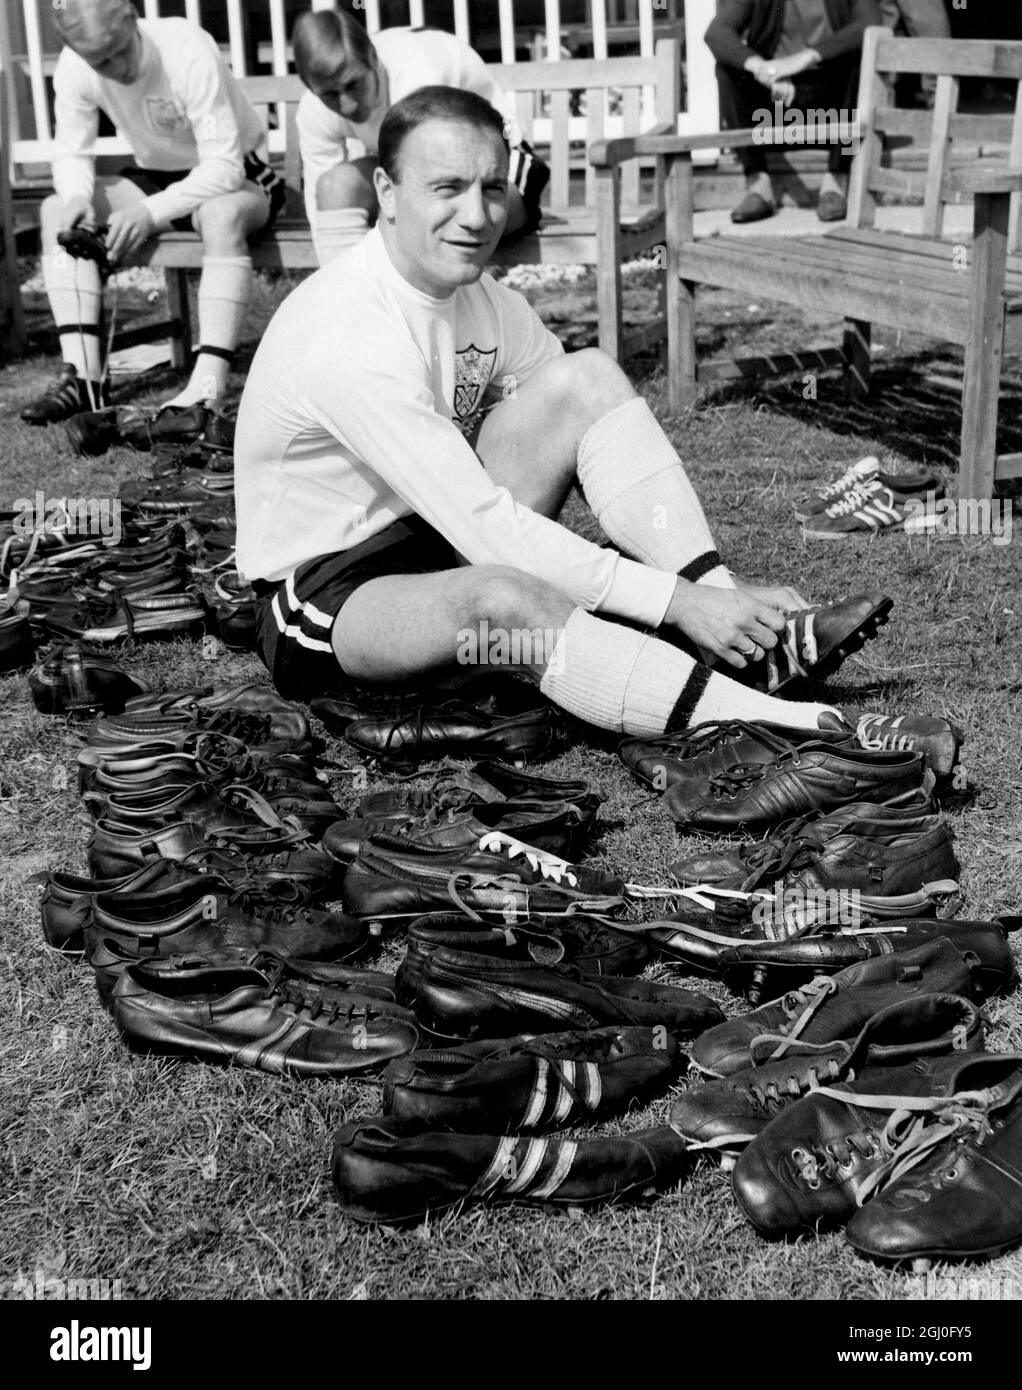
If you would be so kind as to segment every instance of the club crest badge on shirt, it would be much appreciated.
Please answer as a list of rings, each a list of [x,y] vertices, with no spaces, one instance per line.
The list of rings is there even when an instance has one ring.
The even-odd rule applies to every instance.
[[[477,348],[473,343],[466,348],[455,353],[454,409],[457,423],[465,424],[479,407],[484,392],[491,379],[497,353],[497,348],[488,351]]]
[[[186,110],[172,100],[162,97],[150,96],[145,98],[147,120],[152,129],[162,134],[169,135],[188,128],[189,122]]]

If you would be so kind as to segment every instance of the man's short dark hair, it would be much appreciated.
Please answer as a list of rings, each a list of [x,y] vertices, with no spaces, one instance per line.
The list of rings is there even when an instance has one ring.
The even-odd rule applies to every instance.
[[[399,156],[404,141],[412,131],[429,120],[438,119],[461,123],[476,129],[493,131],[508,149],[504,118],[488,101],[472,92],[440,85],[419,88],[392,106],[381,124],[378,140],[378,162],[393,183],[399,182]]]

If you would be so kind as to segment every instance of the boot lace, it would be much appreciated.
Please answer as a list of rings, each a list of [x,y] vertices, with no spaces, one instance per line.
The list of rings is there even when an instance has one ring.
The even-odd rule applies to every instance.
[[[540,874],[542,880],[576,889],[580,886],[579,881],[573,865],[547,852],[521,842],[501,832],[492,832],[483,836],[478,843],[479,850],[500,855],[513,863],[515,859],[522,858],[532,871]]]

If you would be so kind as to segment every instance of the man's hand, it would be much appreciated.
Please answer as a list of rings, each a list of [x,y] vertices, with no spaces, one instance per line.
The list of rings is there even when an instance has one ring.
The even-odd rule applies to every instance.
[[[739,589],[726,589],[694,584],[679,580],[663,623],[677,628],[708,656],[716,657],[739,669],[744,669],[751,660],[761,659],[764,652],[777,645],[777,634],[785,630],[785,616],[781,609]]]
[[[94,224],[95,220],[94,209],[90,201],[83,196],[79,195],[68,199],[64,206],[60,230],[64,232],[71,230],[80,223]]]
[[[774,102],[780,102],[785,109],[791,106],[795,102],[796,90],[794,82],[790,80],[778,80],[771,85],[771,96]]]
[[[151,215],[143,203],[112,213],[108,224],[107,249],[108,258],[112,262],[120,262],[134,253],[152,236],[155,224]]]
[[[740,590],[763,603],[789,613],[804,609],[811,606],[801,594],[790,586],[758,586],[736,579],[736,585]]]

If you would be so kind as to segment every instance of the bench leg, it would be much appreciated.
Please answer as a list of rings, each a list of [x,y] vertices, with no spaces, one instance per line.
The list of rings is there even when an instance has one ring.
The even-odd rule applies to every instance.
[[[695,282],[683,280],[678,275],[668,276],[667,295],[669,408],[676,415],[694,404],[697,395],[695,333]]]
[[[172,329],[171,342],[171,361],[174,368],[181,370],[187,368],[192,344],[192,330],[188,278],[187,270],[166,269],[164,273],[167,293],[168,308],[171,319],[177,321],[180,326],[177,330]]]
[[[1004,288],[1008,230],[1009,198],[977,193],[974,206],[973,279],[970,313],[970,338],[965,350],[965,363],[959,493],[962,499],[989,499],[993,492],[996,464],[996,437],[1005,312],[1003,292]]]
[[[843,339],[844,375],[847,389],[853,397],[865,397],[869,394],[871,378],[871,326],[870,322],[853,319],[846,319]]]

